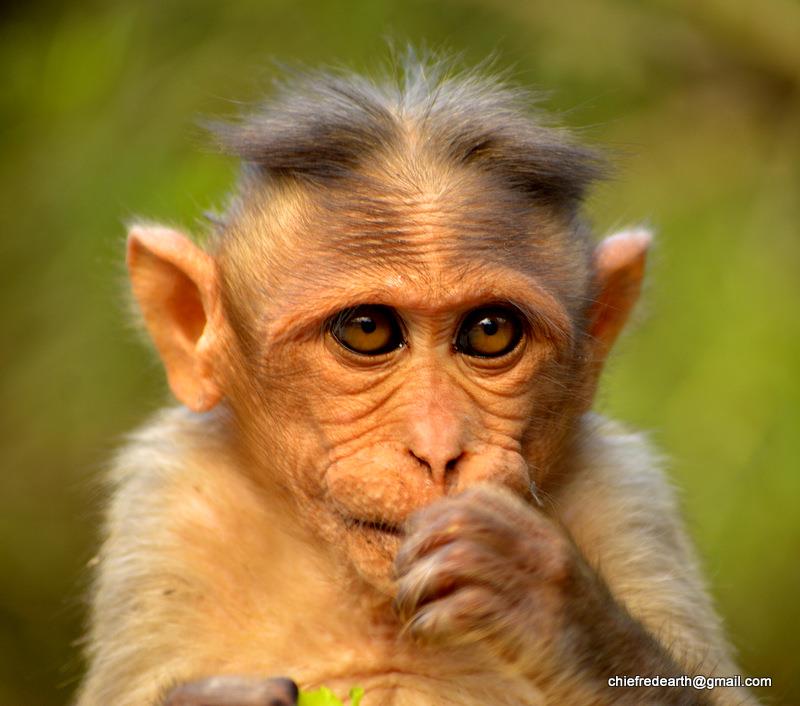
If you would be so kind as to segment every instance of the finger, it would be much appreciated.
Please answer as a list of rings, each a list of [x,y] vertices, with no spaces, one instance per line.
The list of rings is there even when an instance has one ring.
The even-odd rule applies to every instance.
[[[520,517],[509,517],[509,513],[478,502],[480,498],[474,497],[463,500],[458,498],[443,507],[439,504],[426,510],[411,521],[406,538],[402,544],[395,559],[395,575],[400,576],[408,570],[411,564],[423,556],[440,547],[457,539],[463,539],[488,546],[499,553],[507,552],[512,546],[524,523]]]
[[[277,678],[261,679],[236,676],[219,676],[187,683],[176,688],[167,697],[164,706],[296,706],[299,692],[295,682],[286,678]]]
[[[489,588],[473,585],[462,588],[443,598],[426,605],[413,616],[403,630],[415,640],[426,642],[446,641],[451,644],[456,643],[463,644],[481,641],[490,637],[497,629],[497,622],[494,617],[497,613],[497,597]]]
[[[436,550],[430,554],[419,559],[398,582],[398,591],[394,601],[394,607],[401,618],[408,619],[424,604],[438,599],[469,583],[479,583],[485,586],[493,585],[497,577],[506,576],[508,572],[503,569],[503,559],[480,545],[463,540],[459,540]]]

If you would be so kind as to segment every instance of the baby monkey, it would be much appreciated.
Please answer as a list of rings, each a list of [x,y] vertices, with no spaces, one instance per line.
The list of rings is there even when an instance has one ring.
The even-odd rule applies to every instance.
[[[127,260],[133,293],[179,406],[163,411],[129,439],[111,470],[112,495],[94,584],[86,677],[78,696],[78,706],[246,706],[296,703],[297,690],[326,685],[343,697],[353,685],[365,688],[364,706],[752,703],[747,693],[729,688],[705,692],[679,687],[625,689],[608,686],[614,676],[728,675],[737,673],[678,514],[672,491],[643,439],[590,412],[601,369],[639,294],[650,236],[635,228],[594,243],[580,210],[585,191],[604,173],[600,157],[529,111],[530,96],[491,77],[409,57],[395,73],[376,81],[345,73],[296,75],[253,115],[215,129],[221,146],[244,162],[237,191],[202,247],[172,228],[136,223],[128,233]]]

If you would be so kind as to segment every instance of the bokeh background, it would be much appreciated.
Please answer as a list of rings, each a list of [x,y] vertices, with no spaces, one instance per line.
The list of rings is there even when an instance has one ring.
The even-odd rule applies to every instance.
[[[122,264],[124,221],[137,214],[197,229],[203,210],[222,203],[236,166],[207,147],[195,121],[198,116],[230,116],[264,93],[282,63],[340,63],[367,70],[387,57],[387,40],[462,52],[468,65],[493,53],[521,84],[547,90],[546,106],[591,142],[607,144],[618,156],[619,175],[594,193],[588,210],[599,232],[644,220],[659,231],[648,286],[635,329],[621,342],[602,390],[600,408],[648,431],[667,453],[711,586],[747,673],[774,678],[774,688],[758,692],[767,703],[800,703],[800,241],[798,234],[800,179],[800,4],[793,0],[690,0],[660,1],[366,0],[334,3],[321,0],[172,0],[18,4],[0,14],[0,558],[0,706],[46,706],[67,703],[82,669],[76,646],[84,616],[85,565],[94,551],[100,502],[96,479],[121,436],[167,398],[159,366],[128,322]]]

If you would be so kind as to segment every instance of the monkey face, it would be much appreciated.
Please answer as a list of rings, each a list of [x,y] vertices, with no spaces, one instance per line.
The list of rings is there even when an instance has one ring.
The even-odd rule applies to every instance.
[[[439,213],[434,219],[410,218],[402,244],[348,233],[361,247],[353,247],[344,266],[337,237],[315,243],[312,249],[282,251],[283,272],[312,271],[316,277],[273,282],[258,359],[243,378],[270,384],[241,391],[251,401],[240,415],[261,455],[273,460],[275,447],[286,464],[276,476],[289,479],[310,511],[300,513],[331,546],[344,552],[361,575],[388,590],[391,565],[403,536],[405,519],[418,508],[482,482],[499,483],[523,497],[547,469],[537,450],[546,448],[549,459],[570,399],[566,374],[574,353],[574,326],[565,305],[537,274],[528,245],[509,243],[495,255],[478,241],[459,237],[469,226],[453,216],[446,227]],[[274,412],[271,399],[285,400],[279,415]]]

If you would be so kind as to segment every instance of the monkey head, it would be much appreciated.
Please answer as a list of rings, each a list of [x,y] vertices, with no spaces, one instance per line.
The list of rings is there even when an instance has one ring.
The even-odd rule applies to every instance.
[[[320,88],[316,101],[304,106],[262,114],[224,134],[222,140],[247,161],[238,196],[205,251],[171,228],[133,226],[127,242],[132,287],[177,399],[199,414],[220,405],[228,415],[253,480],[265,490],[289,497],[297,523],[317,533],[364,578],[383,591],[391,592],[391,570],[409,514],[439,498],[485,482],[500,484],[525,498],[533,482],[542,487],[554,472],[576,418],[589,408],[602,362],[637,298],[650,236],[640,230],[617,234],[593,249],[578,211],[579,196],[595,175],[594,156],[537,124],[509,126],[484,115],[485,125],[458,126],[444,110],[381,111],[386,94],[351,96],[344,115],[332,115],[331,97]],[[317,114],[338,127],[315,133]]]

